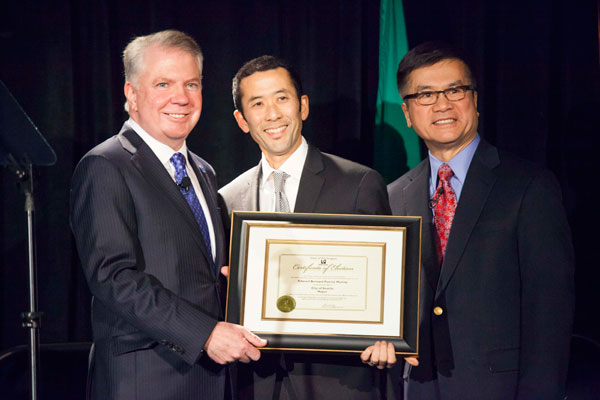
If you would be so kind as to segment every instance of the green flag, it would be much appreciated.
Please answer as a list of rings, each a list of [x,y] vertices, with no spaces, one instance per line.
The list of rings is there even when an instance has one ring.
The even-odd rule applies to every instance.
[[[389,183],[419,163],[422,159],[418,137],[414,131],[407,127],[405,118],[401,108],[402,100],[399,95],[396,80],[397,65],[408,50],[408,44],[402,4],[402,0],[381,0],[380,19],[380,35],[379,78],[374,142],[375,146],[374,163],[376,168]]]

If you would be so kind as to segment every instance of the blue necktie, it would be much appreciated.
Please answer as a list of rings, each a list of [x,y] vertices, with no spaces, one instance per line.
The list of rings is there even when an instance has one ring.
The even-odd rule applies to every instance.
[[[204,242],[208,251],[209,257],[213,264],[210,236],[207,222],[202,208],[193,186],[190,181],[189,185],[186,189],[180,185],[185,178],[189,178],[185,168],[186,160],[183,154],[179,153],[174,153],[170,160],[174,167],[176,172],[176,181],[181,192],[189,205],[200,228]]]

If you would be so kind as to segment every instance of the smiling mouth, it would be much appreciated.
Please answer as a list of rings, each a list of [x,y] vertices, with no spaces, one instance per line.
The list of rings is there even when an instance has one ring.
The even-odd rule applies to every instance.
[[[436,125],[440,125],[447,124],[451,123],[456,122],[456,119],[450,118],[446,119],[440,120],[434,122],[433,124]]]
[[[179,119],[183,118],[187,116],[187,114],[173,113],[165,113],[165,115],[178,119]]]
[[[286,129],[288,125],[283,125],[281,126],[276,128],[272,128],[266,129],[264,131],[269,134],[277,134],[282,132]]]

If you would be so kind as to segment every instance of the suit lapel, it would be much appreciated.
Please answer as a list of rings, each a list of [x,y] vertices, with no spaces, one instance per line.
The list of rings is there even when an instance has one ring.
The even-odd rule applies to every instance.
[[[154,187],[163,196],[182,214],[183,219],[189,228],[192,235],[199,245],[205,257],[210,264],[213,256],[209,255],[203,240],[201,232],[189,205],[164,167],[153,152],[133,130],[124,128],[119,134],[119,140],[125,149],[132,153],[131,161],[142,177]]]
[[[441,293],[446,287],[456,269],[474,227],[484,207],[496,179],[493,169],[499,164],[499,157],[496,149],[483,140],[481,140],[471,162],[458,204],[452,226],[442,267],[437,293]]]
[[[322,156],[319,150],[310,145],[309,146],[307,156],[303,169],[295,205],[294,212],[314,212],[321,191],[325,180],[320,174],[325,169]]]
[[[262,176],[262,172],[261,161],[258,165],[254,170],[249,177],[250,179],[244,183],[246,186],[240,195],[241,206],[240,209],[242,210],[255,211],[260,211],[259,206],[259,189],[260,185],[259,183]]]
[[[411,183],[404,188],[404,197],[406,213],[409,216],[423,216],[421,251],[422,263],[425,273],[427,281],[433,292],[437,286],[439,274],[439,264],[435,247],[435,227],[433,223],[432,212],[428,205],[429,195],[429,184],[430,168],[429,159],[426,158],[412,171]]]

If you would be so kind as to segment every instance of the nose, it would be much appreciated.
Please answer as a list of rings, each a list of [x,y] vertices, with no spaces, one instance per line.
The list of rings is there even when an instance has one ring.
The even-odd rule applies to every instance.
[[[442,112],[447,110],[451,108],[452,104],[446,97],[443,93],[438,93],[438,97],[436,103],[433,104],[433,110],[436,111]]]
[[[171,98],[171,103],[182,105],[185,105],[189,103],[189,98],[187,93],[185,87],[180,85],[176,85],[173,90]]]
[[[267,103],[266,108],[266,116],[267,120],[271,121],[279,119],[282,115],[280,110],[276,103]]]

